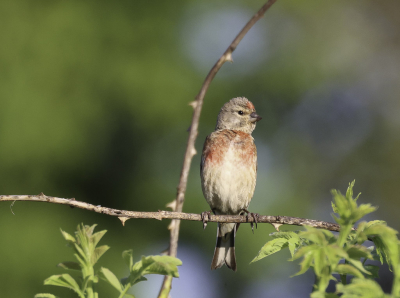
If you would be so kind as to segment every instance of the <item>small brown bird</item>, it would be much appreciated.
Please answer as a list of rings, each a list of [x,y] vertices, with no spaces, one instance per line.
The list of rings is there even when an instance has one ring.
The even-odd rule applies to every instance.
[[[200,168],[203,193],[214,214],[219,214],[237,215],[246,212],[254,193],[256,183],[257,165],[257,152],[253,137],[251,135],[261,117],[257,114],[253,104],[246,97],[237,97],[224,104],[219,113],[215,130],[206,138],[202,154]],[[238,225],[234,223],[218,223],[217,241],[211,266],[211,270],[219,268],[225,264],[232,270],[237,271],[234,242]]]

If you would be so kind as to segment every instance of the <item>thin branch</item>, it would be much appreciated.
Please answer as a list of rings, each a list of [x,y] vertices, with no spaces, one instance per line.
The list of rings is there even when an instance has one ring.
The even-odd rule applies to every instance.
[[[194,144],[198,134],[198,126],[204,97],[211,82],[219,70],[226,61],[232,62],[232,53],[246,34],[251,28],[277,0],[269,0],[250,20],[239,33],[210,71],[207,76],[198,94],[195,99],[191,104],[193,106],[194,110],[192,121],[190,128],[189,136],[179,183],[178,186],[174,210],[177,212],[182,212],[186,189],[187,185],[187,181],[192,159],[196,152]],[[169,255],[176,257],[177,252],[180,224],[180,220],[172,220],[170,227],[170,238]],[[171,276],[165,276],[158,298],[168,297],[171,288],[172,278]]]
[[[44,202],[67,205],[99,213],[117,217],[124,223],[127,220],[131,218],[155,219],[159,220],[166,219],[181,220],[198,221],[202,221],[201,215],[199,214],[165,211],[151,212],[147,212],[120,210],[111,208],[93,205],[85,202],[78,201],[74,199],[69,199],[47,196],[42,193],[38,195],[0,195],[0,202],[3,201],[23,201]],[[261,223],[271,223],[276,229],[281,225],[311,226],[316,228],[320,228],[332,231],[339,231],[340,229],[339,225],[327,222],[301,218],[285,216],[274,216],[260,215],[256,222]],[[249,217],[242,215],[210,215],[208,222],[214,222],[237,223],[249,223],[254,222],[254,218],[250,216]]]

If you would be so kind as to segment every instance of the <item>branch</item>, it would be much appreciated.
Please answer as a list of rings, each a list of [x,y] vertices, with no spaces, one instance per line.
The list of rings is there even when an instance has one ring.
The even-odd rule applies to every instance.
[[[25,201],[44,202],[67,205],[99,213],[117,217],[121,220],[124,225],[126,220],[133,218],[156,219],[158,220],[167,219],[179,220],[202,221],[201,215],[199,214],[176,212],[167,211],[147,212],[121,210],[105,207],[93,205],[85,202],[77,201],[73,198],[69,199],[47,196],[42,193],[38,195],[0,195],[0,201]],[[327,222],[301,218],[285,216],[274,216],[260,215],[257,221],[259,223],[271,223],[277,230],[280,225],[285,225],[310,226],[338,232],[340,228],[338,224],[331,223]],[[208,222],[241,223],[250,223],[254,222],[254,218],[251,216],[248,217],[243,215],[210,215]]]
[[[186,150],[176,197],[174,210],[177,212],[182,212],[186,189],[187,185],[187,181],[192,159],[196,152],[194,145],[198,134],[198,125],[204,98],[205,95],[211,82],[219,70],[226,61],[232,62],[232,53],[246,34],[251,28],[277,0],[268,0],[254,16],[250,20],[239,33],[210,71],[207,76],[198,94],[195,99],[191,104],[194,109]],[[168,255],[176,257],[178,244],[180,221],[178,220],[172,220],[170,227],[170,242]],[[164,298],[168,297],[171,288],[172,278],[171,276],[165,276],[158,298]]]

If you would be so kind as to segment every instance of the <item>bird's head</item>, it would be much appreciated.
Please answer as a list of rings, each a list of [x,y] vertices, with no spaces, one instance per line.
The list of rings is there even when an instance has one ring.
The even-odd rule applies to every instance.
[[[228,129],[233,130],[237,130],[245,132],[251,134],[255,128],[257,122],[262,119],[256,112],[254,105],[245,97],[238,97],[232,99],[228,102],[224,104],[219,113],[217,121],[216,130]]]

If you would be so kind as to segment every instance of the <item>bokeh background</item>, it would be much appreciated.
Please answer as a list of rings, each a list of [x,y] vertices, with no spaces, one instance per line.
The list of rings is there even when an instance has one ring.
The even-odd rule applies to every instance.
[[[192,111],[188,103],[193,100],[209,70],[250,17],[263,5],[263,1],[212,0],[200,1],[183,0],[167,1],[46,1],[2,0],[0,8],[0,195],[40,194],[76,199],[98,205],[137,211],[157,211],[175,198]],[[234,63],[225,65],[212,83],[204,102],[196,148],[201,151],[204,138],[213,130],[220,106],[232,97],[246,96],[253,102],[262,118],[253,134],[258,148],[259,166],[258,182],[250,210],[262,214],[295,216],[331,221],[330,190],[334,188],[345,191],[350,181],[356,180],[355,193],[362,192],[359,202],[377,204],[380,209],[366,219],[383,219],[399,230],[400,156],[400,0],[360,1],[280,0],[251,30],[233,54]],[[5,297],[32,297],[36,293],[49,292],[65,297],[76,297],[66,289],[42,285],[47,276],[64,272],[55,264],[74,259],[60,233],[60,228],[72,233],[79,223],[98,224],[98,230],[108,230],[101,243],[112,246],[101,260],[101,266],[109,268],[122,278],[127,272],[120,254],[131,247],[137,260],[143,255],[158,254],[168,247],[168,221],[144,220],[129,220],[125,227],[115,218],[69,207],[43,203],[17,202],[10,208],[10,201],[0,204],[0,296]],[[312,274],[289,278],[299,269],[298,262],[287,262],[290,253],[284,252],[249,265],[274,228],[261,224],[253,235],[248,225],[242,225],[236,237],[238,272],[234,273],[225,268],[215,271],[209,270],[215,243],[216,225],[211,222],[204,232],[199,222],[182,222],[178,255],[182,260],[181,277],[174,281],[171,297],[308,297],[313,281]],[[194,159],[190,173],[184,211],[198,213],[209,209],[201,193],[198,154]],[[156,297],[163,277],[150,276],[148,281],[135,286],[131,292],[138,297]],[[107,285],[100,286],[101,297],[116,297],[116,293]],[[389,290],[390,274],[384,267],[380,282]]]

